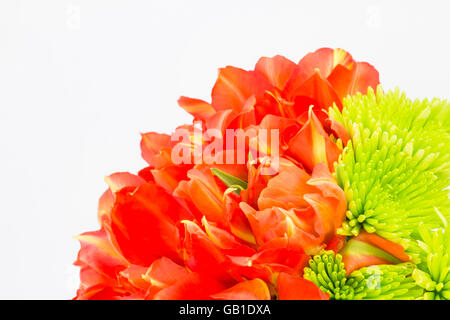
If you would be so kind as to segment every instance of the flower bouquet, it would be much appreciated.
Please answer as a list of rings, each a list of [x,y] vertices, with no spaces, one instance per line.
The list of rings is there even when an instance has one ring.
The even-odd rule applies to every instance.
[[[440,99],[410,100],[400,90],[386,91],[379,85],[379,74],[371,64],[356,61],[345,50],[324,48],[308,54],[297,63],[280,56],[260,58],[252,72],[230,66],[220,69],[211,94],[211,102],[185,97],[179,99],[177,104],[193,116],[192,124],[179,126],[172,135],[150,132],[142,134],[141,153],[148,165],[136,174],[121,172],[105,177],[108,188],[100,198],[98,210],[99,230],[78,235],[81,246],[75,265],[79,266],[81,282],[75,299],[255,299],[259,300],[278,299],[450,299],[450,216],[448,191],[450,167],[450,104]]]

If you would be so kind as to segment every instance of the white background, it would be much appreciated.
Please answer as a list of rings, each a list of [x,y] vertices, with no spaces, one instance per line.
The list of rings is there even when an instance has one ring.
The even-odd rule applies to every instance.
[[[252,68],[259,57],[280,54],[297,61],[308,52],[324,46],[345,48],[359,61],[369,61],[378,69],[385,88],[401,87],[411,97],[449,97],[450,73],[449,20],[449,1],[229,1],[122,1],[66,0],[40,1],[0,0],[0,299],[72,299],[78,284],[78,269],[71,266],[80,245],[71,236],[97,228],[96,210],[98,198],[105,189],[104,176],[117,171],[136,171],[145,165],[139,150],[140,132],[159,131],[168,133],[179,124],[190,121],[190,117],[177,107],[176,101],[180,94],[209,100],[218,67],[233,65],[247,69]]]

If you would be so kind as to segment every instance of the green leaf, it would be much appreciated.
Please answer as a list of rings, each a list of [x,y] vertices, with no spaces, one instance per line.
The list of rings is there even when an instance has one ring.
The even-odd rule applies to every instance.
[[[232,191],[239,195],[241,190],[243,190],[247,189],[248,183],[236,177],[216,168],[211,168],[211,170],[212,174],[220,179],[225,185],[231,189],[233,189]]]

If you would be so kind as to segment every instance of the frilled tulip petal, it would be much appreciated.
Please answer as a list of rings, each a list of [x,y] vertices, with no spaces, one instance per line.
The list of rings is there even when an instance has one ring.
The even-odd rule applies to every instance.
[[[178,101],[179,106],[192,115],[193,115],[195,119],[203,120],[204,121],[216,113],[212,105],[202,100],[181,96]]]
[[[321,113],[321,118],[324,117],[322,109],[326,110],[330,107],[335,103],[339,108],[342,108],[342,105],[338,95],[328,81],[323,79],[317,70],[310,78],[303,83],[301,87],[297,88],[296,91],[292,92],[293,97],[307,97],[312,99],[316,101],[314,105],[318,113]]]
[[[192,202],[198,211],[207,218],[208,221],[219,223],[222,227],[227,224],[227,220],[224,214],[225,207],[224,200],[224,191],[228,188],[226,184],[222,182],[219,178],[215,177],[211,169],[215,168],[225,173],[235,177],[241,180],[246,179],[245,165],[216,165],[212,166],[208,165],[198,165],[187,172],[189,180],[180,182],[177,188],[175,189],[174,194],[184,199],[189,202]]]
[[[336,229],[340,227],[345,216],[346,206],[345,194],[340,188],[324,163],[320,163],[315,166],[311,177],[305,171],[293,165],[284,167],[279,175],[270,180],[267,187],[262,191],[257,204],[262,211],[257,211],[244,204],[240,204],[249,220],[256,238],[260,241],[266,241],[275,234],[285,232],[294,241],[299,241],[306,250],[313,252],[319,250],[321,245],[335,236]]]
[[[261,122],[259,126],[260,129],[265,129],[269,131],[272,130],[279,130],[280,145],[284,146],[295,134],[297,132],[300,130],[301,126],[296,120],[292,119],[285,118],[269,114],[264,117]]]
[[[234,67],[228,66],[225,68],[219,69],[219,73],[218,78],[212,90],[212,105],[217,111],[230,109],[239,112],[241,111],[249,97],[253,95],[257,97],[263,96],[265,90],[271,87],[266,80],[260,75],[252,71],[247,71]]]
[[[268,269],[275,274],[281,272],[285,272],[291,274],[301,274],[309,259],[309,257],[298,244],[293,241],[286,236],[284,237],[279,237],[267,242],[258,249],[258,253],[251,257],[250,262],[251,266],[257,266]]]
[[[281,300],[329,300],[329,295],[321,291],[320,288],[310,281],[297,276],[290,275],[285,273],[280,273],[277,280],[278,286],[278,298]]]
[[[255,71],[263,75],[271,84],[279,90],[282,91],[289,80],[296,67],[296,64],[283,56],[278,55],[271,58],[265,57],[260,58],[255,67]]]
[[[122,294],[124,294],[123,290],[116,289],[111,286],[107,286],[103,284],[98,284],[89,287],[85,289],[78,289],[77,296],[73,299],[80,300],[119,300]]]
[[[299,68],[303,69],[308,76],[315,72],[315,70],[319,70],[320,74],[323,78],[327,78],[335,67],[341,66],[350,69],[353,67],[354,61],[352,57],[349,53],[342,49],[338,48],[334,49],[326,48],[321,48],[312,53],[307,54],[304,58],[302,58],[298,64]]]
[[[110,218],[110,213],[113,206],[114,200],[114,196],[110,189],[108,188],[102,195],[99,200],[98,205],[98,209],[97,213],[98,217],[98,220],[101,226],[103,226],[105,222],[109,222]]]
[[[304,165],[308,170],[312,170],[316,164],[322,162],[327,163],[330,170],[334,169],[333,165],[335,161],[337,161],[342,151],[331,139],[323,128],[322,124],[313,112],[311,107],[309,114],[309,119],[302,128],[289,142],[289,154],[290,154]]]
[[[112,278],[115,278],[116,273],[126,268],[129,264],[112,246],[107,234],[103,229],[96,231],[84,233],[74,238],[80,240],[81,247],[75,265],[82,266],[88,266],[100,273]]]
[[[223,282],[231,281],[231,277],[226,271],[225,265],[227,258],[223,252],[197,224],[191,221],[183,221],[185,228],[185,238],[183,243],[184,257],[186,266],[193,271],[210,276]]]
[[[363,231],[354,239],[358,239],[358,241],[362,241],[375,246],[387,252],[403,262],[406,262],[410,260],[409,256],[406,254],[405,250],[402,245],[393,242],[385,239],[381,237],[376,234],[370,233]]]
[[[374,234],[369,234],[365,232],[361,232],[357,237],[350,239],[339,253],[342,255],[344,264],[348,274],[363,267],[382,264],[397,264],[403,262],[409,261],[409,257],[406,254],[402,246],[382,238]]]
[[[314,192],[315,188],[307,184],[307,181],[311,178],[309,174],[292,163],[290,166],[282,169],[280,173],[269,181],[267,187],[263,189],[258,200],[258,208],[261,210],[267,209],[273,207],[278,207],[286,209],[308,207],[308,202],[303,199],[302,195]]]
[[[161,288],[164,288],[174,284],[180,279],[188,275],[189,271],[185,268],[177,264],[171,260],[163,256],[161,259],[155,260],[147,271],[144,277],[146,279],[154,286]]]
[[[179,185],[180,181],[187,180],[187,171],[193,166],[189,165],[180,165],[176,166],[170,166],[163,168],[150,170],[155,182],[162,187],[169,193],[173,193],[176,188]]]
[[[154,169],[150,166],[148,166],[142,169],[138,172],[138,175],[142,178],[147,182],[155,181],[154,180],[153,176],[151,172],[152,169]]]
[[[246,203],[240,202],[240,207],[246,216],[249,222],[257,243],[260,245],[275,238],[282,237],[286,232],[287,226],[283,215],[275,208],[269,208],[261,211],[257,211]]]
[[[359,92],[362,94],[366,94],[369,87],[375,90],[380,82],[379,81],[379,74],[377,70],[373,66],[366,62],[358,62],[356,65],[356,69],[350,86],[349,93],[350,95],[354,95]]]
[[[316,187],[321,193],[316,197],[311,194],[305,195],[305,199],[316,211],[320,216],[325,225],[328,225],[327,231],[330,237],[335,234],[335,230],[340,227],[344,218],[347,205],[344,191],[338,186],[336,181],[324,163],[319,163],[314,168],[311,179],[307,183],[312,186]]]
[[[353,59],[350,54],[341,49],[322,48],[308,54],[300,60],[291,78],[286,87],[285,93],[291,96],[293,92],[297,92],[312,75],[316,72],[319,78],[326,79],[336,66],[342,65],[344,67],[348,69],[352,67],[354,63]]]
[[[155,259],[163,256],[167,256],[173,259],[177,259],[178,255],[177,250],[179,243],[179,233],[176,224],[183,219],[190,218],[190,214],[183,209],[172,196],[168,194],[160,187],[152,183],[148,183],[142,185],[135,190],[128,190],[125,188],[116,193],[116,200],[111,215],[112,219],[111,224],[112,231],[123,255],[132,263],[144,266],[149,266]]]
[[[81,247],[77,259],[74,264],[81,267],[80,274],[80,287],[75,298],[80,300],[91,299],[113,299],[119,294],[110,289],[117,286],[117,274],[128,267],[129,263],[115,250],[111,244],[105,231],[102,229],[97,231],[84,233],[76,237],[80,241]]]
[[[225,286],[214,278],[209,277],[195,273],[190,273],[176,281],[175,283],[160,291],[152,298],[155,300],[209,300],[211,295],[217,292],[224,290]]]
[[[225,230],[217,227],[207,221],[206,217],[203,217],[202,222],[205,229],[206,233],[213,242],[215,244],[221,249],[222,249],[225,254],[237,256],[248,256],[254,254],[255,250],[241,243],[231,234]]]
[[[136,265],[132,265],[120,272],[120,276],[124,277],[128,283],[135,287],[138,290],[143,292],[144,293],[148,290],[151,284],[151,282],[146,279],[145,276],[148,270],[148,267],[145,267]]]
[[[195,168],[190,170],[187,174],[189,178],[189,181],[182,181],[175,190],[174,194],[192,202],[201,214],[206,216],[208,220],[221,223],[223,226],[226,221],[222,213],[223,211],[223,192],[216,183],[209,166],[198,166]]]
[[[379,73],[374,67],[367,63],[363,62],[358,62],[350,69],[340,65],[335,68],[328,78],[328,80],[339,96],[341,100],[348,95],[354,95],[359,92],[366,95],[368,87],[375,89],[379,83]]]
[[[146,181],[142,178],[136,175],[126,172],[118,172],[120,173],[115,173],[106,177],[105,178],[105,182],[106,182],[113,193],[121,190],[122,188],[127,187],[137,187],[145,183]]]
[[[154,132],[149,132],[141,135],[141,153],[142,157],[145,161],[151,165],[153,165],[153,156],[160,154],[161,150],[165,148],[170,148],[171,142],[171,137],[166,134],[161,134]]]
[[[327,119],[327,122],[330,128],[337,139],[341,139],[343,146],[347,145],[347,143],[350,139],[350,137],[344,126],[340,123],[333,119]]]
[[[228,218],[228,223],[231,233],[238,238],[248,243],[256,244],[255,238],[251,230],[248,220],[245,215],[239,207],[240,197],[232,193],[230,193],[225,196],[225,211]]]
[[[255,279],[246,281],[237,284],[232,287],[225,290],[221,292],[211,295],[212,299],[223,300],[270,300],[271,296],[268,287],[266,283],[260,279]]]

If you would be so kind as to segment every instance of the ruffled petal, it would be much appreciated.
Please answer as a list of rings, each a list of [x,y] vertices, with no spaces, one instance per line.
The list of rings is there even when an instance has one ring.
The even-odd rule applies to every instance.
[[[307,181],[312,177],[302,169],[291,163],[291,166],[285,166],[276,177],[270,179],[265,189],[263,189],[258,199],[258,208],[261,210],[267,209],[273,207],[278,207],[286,209],[297,208],[303,208],[309,206],[309,204],[303,197],[304,194],[314,192],[316,189],[312,186],[308,185]]]
[[[370,234],[364,231],[356,237],[350,239],[339,253],[342,255],[344,264],[348,274],[363,267],[382,264],[396,264],[409,261],[410,259],[401,245],[382,238],[375,234]]]
[[[270,83],[273,86],[282,91],[292,75],[296,67],[296,64],[283,56],[278,55],[271,58],[265,57],[260,58],[257,63],[255,67],[255,72],[262,74]]]
[[[216,113],[216,112],[212,105],[202,100],[181,96],[178,101],[179,106],[189,113],[193,116],[195,120],[200,120],[204,121]]]
[[[162,134],[154,132],[149,132],[141,135],[141,154],[143,159],[150,165],[154,165],[154,157],[160,154],[163,149],[169,149],[171,146],[171,137],[166,134]]]
[[[120,191],[122,188],[127,187],[137,187],[147,182],[142,178],[136,175],[126,172],[118,172],[120,173],[115,173],[106,177],[105,176],[105,181],[108,185],[110,189],[113,193]]]
[[[247,71],[234,67],[228,66],[219,70],[218,78],[212,90],[212,105],[216,111],[232,109],[233,111],[240,112],[248,99],[254,94],[257,98],[263,96],[265,90],[270,88],[270,85],[264,77],[252,71]]]
[[[322,124],[316,116],[311,107],[309,114],[309,118],[302,128],[289,142],[289,154],[303,164],[308,170],[312,170],[317,163],[323,162],[328,164],[330,171],[334,171],[334,164],[338,159],[342,151],[331,139],[324,129]]]
[[[254,279],[252,280],[244,281],[237,284],[232,287],[225,290],[221,292],[211,295],[212,299],[223,300],[270,300],[271,296],[270,295],[269,289],[266,283],[260,279]]]
[[[176,224],[181,220],[191,218],[191,215],[171,196],[160,187],[152,183],[147,183],[142,185],[135,190],[130,190],[126,188],[116,193],[116,200],[111,213],[111,228],[115,239],[122,253],[128,260],[134,264],[145,266],[149,266],[154,260],[162,256],[166,256],[176,260],[178,259],[179,234]]]
[[[191,221],[183,221],[185,228],[185,236],[183,244],[184,258],[186,266],[191,270],[209,276],[222,282],[229,282],[233,280],[226,270],[226,264],[228,259],[222,251],[208,236],[197,224]]]
[[[173,284],[157,292],[152,298],[155,300],[209,300],[211,295],[217,292],[219,292],[225,289],[224,285],[215,279],[198,273],[193,272],[188,274],[177,281]]]
[[[358,91],[362,94],[366,94],[369,87],[375,90],[379,82],[379,73],[373,66],[365,62],[359,62],[349,69],[339,64],[328,77],[328,81],[333,87],[341,100],[348,95],[355,95]]]
[[[285,273],[280,273],[277,280],[278,286],[278,299],[283,300],[329,300],[329,295],[321,291],[320,288],[310,281],[297,276],[293,276]]]

